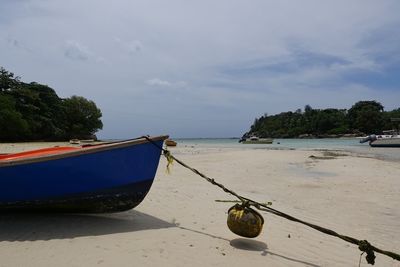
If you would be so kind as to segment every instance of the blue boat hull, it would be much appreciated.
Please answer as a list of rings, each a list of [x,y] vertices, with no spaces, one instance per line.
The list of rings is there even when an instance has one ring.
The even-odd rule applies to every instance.
[[[159,148],[146,140],[140,140],[95,147],[58,155],[20,161],[13,161],[6,164],[1,162],[0,169],[0,211],[47,211],[70,212],[92,212],[96,213],[125,211],[134,208],[143,200],[152,185],[158,165],[161,152]],[[155,144],[161,147],[165,136],[154,140]]]

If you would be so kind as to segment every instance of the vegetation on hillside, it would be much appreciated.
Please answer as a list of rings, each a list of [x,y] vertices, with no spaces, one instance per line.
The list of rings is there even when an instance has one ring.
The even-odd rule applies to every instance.
[[[382,104],[376,101],[359,101],[352,106],[349,110],[345,109],[314,109],[310,106],[306,105],[303,111],[299,109],[294,112],[291,111],[269,116],[266,114],[256,119],[251,127],[249,132],[245,133],[243,137],[255,136],[262,137],[278,138],[319,137],[334,137],[346,135],[380,134],[384,130],[394,129],[398,126],[398,122],[391,121],[391,118],[400,118],[400,108],[390,111],[384,111]]]
[[[14,74],[0,67],[0,141],[19,141],[48,140],[68,140],[72,138],[91,138],[103,125],[100,119],[102,114],[94,102],[79,96],[73,96],[65,99],[58,97],[55,90],[46,85],[43,85],[35,82],[27,83],[22,82],[19,77],[15,77]]]

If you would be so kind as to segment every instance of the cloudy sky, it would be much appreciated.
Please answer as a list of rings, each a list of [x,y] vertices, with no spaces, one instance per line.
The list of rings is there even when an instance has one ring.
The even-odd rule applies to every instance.
[[[101,138],[127,138],[147,134],[169,134],[173,137],[224,137],[241,136],[257,117],[265,113],[272,114],[302,108],[307,104],[315,108],[349,108],[358,100],[378,100],[389,110],[400,107],[400,1],[367,1],[332,1],[204,0],[200,1],[180,0],[110,0],[0,0],[0,65],[19,76],[26,82],[36,81],[51,86],[62,98],[78,94],[94,101],[102,111],[104,127],[97,135]]]

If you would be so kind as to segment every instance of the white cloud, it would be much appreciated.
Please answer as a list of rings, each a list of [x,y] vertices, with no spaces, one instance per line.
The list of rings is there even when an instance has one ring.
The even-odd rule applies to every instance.
[[[180,88],[184,87],[188,84],[187,83],[183,81],[173,82],[168,81],[159,79],[160,78],[152,78],[154,79],[147,80],[146,83],[147,84],[151,86],[169,87]]]
[[[67,41],[66,42],[66,46],[64,51],[64,55],[68,58],[74,60],[78,60],[85,61],[89,59],[93,54],[87,47],[74,40],[69,40]]]

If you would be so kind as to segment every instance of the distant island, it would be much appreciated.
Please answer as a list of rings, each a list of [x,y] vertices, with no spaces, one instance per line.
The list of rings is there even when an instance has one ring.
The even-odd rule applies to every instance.
[[[252,136],[256,136],[262,138],[326,138],[343,137],[362,136],[368,134],[380,134],[383,130],[398,129],[399,123],[390,119],[395,118],[400,118],[400,107],[391,111],[384,111],[382,104],[376,101],[359,101],[352,106],[349,110],[345,109],[336,109],[332,108],[324,109],[313,109],[310,105],[306,105],[303,112],[300,108],[294,112],[290,111],[274,115],[269,115],[265,114],[259,118],[256,118],[249,131],[244,134],[242,138],[247,138]]]
[[[1,67],[0,68],[0,142],[37,141],[62,141],[74,138],[83,139],[91,139],[95,138],[95,133],[103,127],[101,119],[102,114],[100,110],[93,101],[88,100],[81,96],[74,96],[67,98],[59,98],[54,89],[48,86],[34,82],[28,83],[22,82],[19,77]]]

